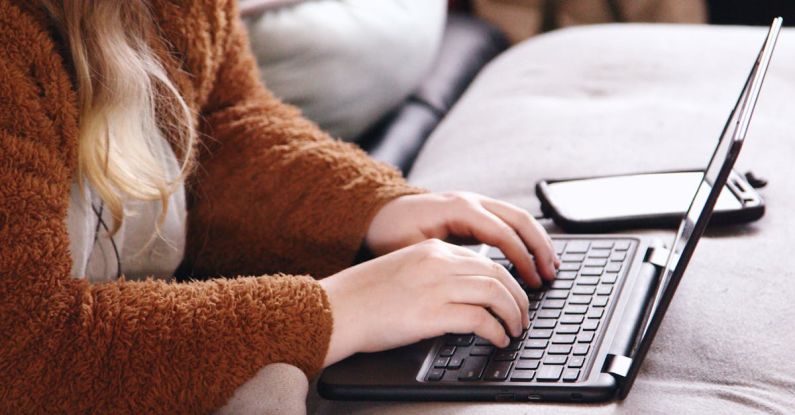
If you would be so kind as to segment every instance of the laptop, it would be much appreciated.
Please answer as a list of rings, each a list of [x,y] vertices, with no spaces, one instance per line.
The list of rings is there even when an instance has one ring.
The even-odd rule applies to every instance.
[[[450,334],[386,352],[355,355],[326,369],[318,381],[318,391],[324,398],[355,400],[458,400],[591,402],[625,398],[630,390],[701,236],[705,230],[720,192],[731,172],[744,140],[782,24],[780,16],[774,20],[735,107],[732,111],[700,184],[680,225],[672,246],[667,248],[654,239],[628,235],[553,236],[554,246],[562,261],[557,278],[541,291],[529,290],[531,323],[520,337],[512,339],[508,347],[499,349],[473,334]],[[513,271],[513,267],[497,248],[480,245],[476,250]]]

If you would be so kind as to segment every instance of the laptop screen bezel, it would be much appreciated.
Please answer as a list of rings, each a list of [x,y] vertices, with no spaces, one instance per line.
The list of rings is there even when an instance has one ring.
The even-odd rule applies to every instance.
[[[778,16],[773,21],[760,51],[738,99],[737,103],[731,113],[724,128],[719,142],[705,171],[705,175],[695,194],[687,213],[683,218],[661,276],[657,294],[651,304],[652,308],[648,322],[641,331],[640,340],[635,348],[627,374],[618,391],[620,400],[626,397],[639,371],[640,367],[663,320],[664,316],[699,240],[706,228],[717,200],[732,170],[741,149],[758,97],[781,27],[782,19]],[[709,183],[708,173],[715,168],[712,164],[722,162],[716,159],[722,144],[729,146],[714,183]],[[683,235],[689,226],[693,227],[689,236],[684,242],[681,252],[677,252],[677,247],[682,240]],[[696,220],[691,224],[691,214],[695,206],[701,206],[701,211]],[[709,193],[705,201],[700,203],[700,195],[706,186],[710,186]]]

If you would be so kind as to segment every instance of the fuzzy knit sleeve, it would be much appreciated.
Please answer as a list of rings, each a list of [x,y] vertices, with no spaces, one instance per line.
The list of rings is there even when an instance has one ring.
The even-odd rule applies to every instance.
[[[242,22],[237,17],[234,2],[221,2],[224,6],[213,9],[220,14],[208,20],[223,23],[210,33],[218,48],[219,66],[202,113],[205,135],[211,138],[205,144],[199,160],[200,170],[191,184],[192,194],[189,210],[189,232],[186,262],[196,275],[282,272],[307,274],[323,277],[351,265],[373,216],[383,204],[399,196],[422,192],[408,184],[394,168],[374,161],[356,146],[331,138],[292,107],[283,103],[268,92],[261,82]]]
[[[118,282],[93,285],[70,277],[71,261],[66,223],[70,186],[76,164],[77,114],[73,87],[48,32],[7,0],[0,0],[0,413],[28,414],[59,413],[208,413],[224,404],[233,391],[269,362],[288,362],[313,375],[322,365],[332,325],[328,301],[320,285],[310,277],[280,276],[239,278],[180,284],[160,281]]]

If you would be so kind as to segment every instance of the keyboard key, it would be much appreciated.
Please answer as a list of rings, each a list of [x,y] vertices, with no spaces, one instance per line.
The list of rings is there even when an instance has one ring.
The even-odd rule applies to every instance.
[[[552,335],[552,330],[531,330],[528,335],[528,338],[533,339],[549,339]]]
[[[570,358],[568,363],[568,367],[573,368],[581,368],[584,364],[584,362],[585,358],[580,356],[574,356]]]
[[[575,341],[575,335],[554,335],[551,340],[553,344],[557,343],[558,344],[573,344]]]
[[[597,329],[599,324],[599,320],[595,320],[591,319],[586,321],[582,324],[582,330],[589,331],[593,331]]]
[[[584,316],[580,315],[564,315],[560,320],[561,323],[568,324],[580,324],[584,321]]]
[[[473,342],[474,336],[470,335],[447,335],[445,339],[445,345],[452,346],[468,346]]]
[[[584,314],[588,311],[588,307],[584,305],[569,305],[564,309],[564,313],[567,314]]]
[[[543,358],[544,350],[538,349],[526,349],[528,350],[524,350],[519,354],[520,359],[539,359]]]
[[[536,317],[540,319],[543,318],[550,318],[555,319],[559,318],[561,314],[561,310],[552,310],[546,309],[548,310],[542,310],[538,311],[538,313]]]
[[[606,266],[605,269],[608,272],[618,272],[620,271],[622,267],[622,263],[618,262],[612,262]]]
[[[551,284],[551,288],[554,289],[571,289],[574,283],[575,282],[571,281],[556,279]]]
[[[464,363],[461,369],[460,368],[458,379],[462,381],[474,381],[480,379],[487,362],[487,358],[478,356],[476,356],[465,359]]]
[[[441,380],[444,375],[445,371],[442,369],[434,368],[430,370],[429,370],[427,379],[429,380],[427,381],[437,381]]]
[[[470,355],[473,356],[486,356],[490,355],[494,348],[495,347],[489,346],[475,346],[470,349]]]
[[[544,382],[547,381],[557,381],[560,377],[562,373],[563,369],[560,365],[545,365],[540,368],[536,373],[536,380]]]
[[[573,280],[577,277],[577,273],[576,270],[572,270],[574,271],[559,271],[557,274],[556,280]]]
[[[611,254],[611,250],[609,249],[594,249],[589,252],[588,257],[591,258],[609,258]]]
[[[540,360],[531,360],[528,359],[524,360],[520,360],[515,363],[514,368],[516,370],[533,370],[537,369],[540,363]]]
[[[577,369],[566,369],[563,374],[563,378],[564,382],[572,382],[576,381],[579,375],[579,370]]]
[[[566,290],[549,290],[551,291],[547,291],[545,298],[548,299],[566,299],[570,293]]]
[[[544,359],[543,363],[546,365],[565,365],[566,361],[567,361],[568,357],[567,355],[549,355]]]
[[[522,370],[520,371],[514,371],[511,376],[511,381],[515,382],[530,381],[534,378],[535,372],[531,370]]]
[[[597,288],[596,292],[600,295],[609,295],[612,293],[613,287],[612,285],[606,285],[602,284]]]
[[[496,259],[502,259],[506,258],[502,251],[499,248],[495,247],[490,247],[488,251],[487,250],[487,255],[489,258]]]
[[[568,242],[565,252],[568,253],[584,253],[588,252],[588,249],[590,245],[589,241],[574,240]]]
[[[604,310],[605,309],[599,308],[592,308],[587,314],[587,318],[592,319],[599,319],[603,316]]]
[[[555,344],[557,345],[552,345],[548,350],[548,354],[560,354],[567,355],[571,352],[572,348],[572,346],[568,345],[561,345]]]
[[[617,273],[605,273],[601,278],[602,283],[607,284],[613,284],[617,281],[618,275]]]
[[[548,341],[543,339],[532,339],[525,342],[525,348],[528,349],[544,349],[548,346]]]
[[[578,286],[579,285],[597,285],[599,282],[599,277],[580,277],[577,281]]]
[[[531,300],[528,305],[528,309],[534,311],[538,309],[541,303],[540,301],[535,300]]]
[[[453,356],[455,357],[451,357],[449,362],[447,366],[447,368],[452,369],[457,369],[461,367],[465,359],[463,357],[457,356]]]
[[[562,262],[559,268],[559,271],[578,271],[580,268],[580,263],[572,262]]]
[[[608,304],[609,300],[609,296],[596,296],[598,297],[594,298],[592,306],[596,307],[604,307]]]
[[[626,258],[626,252],[614,252],[610,257],[610,261],[613,262],[620,262],[625,260]]]
[[[591,297],[587,296],[573,295],[569,300],[569,304],[582,305],[586,305],[590,303],[591,301]]]
[[[501,381],[506,380],[512,366],[512,362],[508,361],[494,361],[485,369],[484,376],[484,380],[489,381]]]
[[[580,272],[580,275],[585,276],[599,276],[603,273],[605,269],[602,267],[583,267]]]
[[[527,293],[529,301],[530,300],[541,300],[543,297],[544,292],[542,291],[533,291]]]
[[[561,309],[563,308],[565,304],[565,300],[547,300],[543,302],[542,308],[547,309]]]
[[[560,257],[561,262],[583,262],[585,259],[585,254],[577,253],[578,254],[572,253],[566,253]]]
[[[439,354],[437,354],[441,357],[447,357],[452,356],[455,352],[456,348],[453,346],[444,346],[439,350]]]
[[[449,357],[439,357],[434,360],[434,362],[433,366],[437,368],[442,368],[447,367],[448,363],[449,363],[450,359]]]
[[[479,336],[476,336],[475,340],[474,341],[474,345],[479,346],[490,346],[492,345],[489,340],[486,339]]]
[[[505,351],[514,351],[518,350],[522,348],[522,340],[524,339],[518,338],[514,338],[510,340],[509,345],[508,345],[500,350]]]
[[[553,240],[553,246],[555,250],[557,255],[562,255],[565,249],[566,244],[566,240]]]
[[[592,285],[577,285],[572,291],[573,294],[580,295],[592,295],[596,292],[596,287]]]
[[[494,361],[512,361],[516,359],[517,357],[517,352],[509,351],[499,351],[494,354],[494,355],[492,359]]]
[[[590,258],[584,261],[584,266],[587,267],[603,267],[607,265],[608,261],[607,259],[603,258]]]
[[[579,326],[577,325],[566,324],[562,324],[558,326],[558,327],[555,331],[556,334],[575,334],[579,332]]]
[[[573,347],[573,354],[576,355],[587,355],[588,351],[589,351],[590,345],[588,344],[578,344]]]
[[[538,329],[548,329],[553,328],[557,325],[557,320],[553,319],[536,319],[533,323],[533,328]]]
[[[613,241],[609,240],[599,240],[595,241],[592,241],[591,246],[592,249],[608,249],[613,247]]]
[[[580,343],[589,343],[593,340],[594,336],[594,332],[583,332],[577,335],[577,342]],[[554,342],[554,336],[553,338],[553,344]]]
[[[630,241],[626,240],[622,240],[620,241],[616,241],[614,245],[614,249],[617,251],[627,251],[630,247]]]

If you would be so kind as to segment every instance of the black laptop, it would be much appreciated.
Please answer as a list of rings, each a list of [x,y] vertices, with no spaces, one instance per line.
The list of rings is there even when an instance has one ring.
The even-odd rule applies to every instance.
[[[578,236],[553,235],[554,245],[562,261],[556,279],[543,290],[529,290],[531,323],[521,336],[513,339],[507,348],[496,348],[483,338],[470,334],[450,334],[386,352],[355,355],[326,369],[319,380],[318,389],[321,396],[332,399],[377,400],[424,400],[601,401],[626,397],[630,390],[697,244],[707,225],[720,191],[724,186],[740,151],[781,28],[782,18],[775,18],[765,41],[726,125],[689,208],[681,223],[672,247],[667,249],[653,239],[622,235]],[[477,250],[513,271],[513,267],[496,247],[480,246]]]

